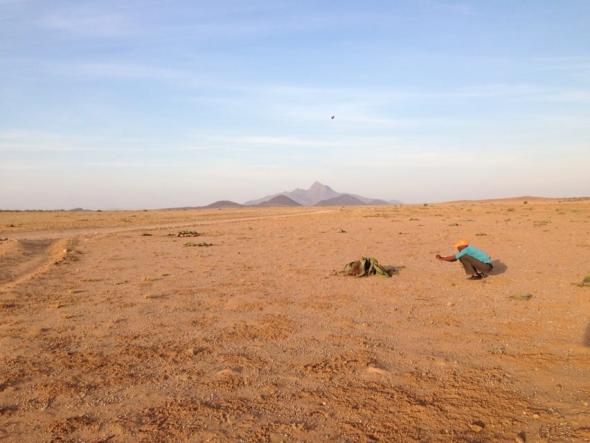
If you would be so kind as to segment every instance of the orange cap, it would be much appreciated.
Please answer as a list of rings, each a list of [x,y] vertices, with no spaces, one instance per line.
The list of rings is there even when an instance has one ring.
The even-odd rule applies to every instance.
[[[453,247],[456,249],[460,247],[465,246],[465,247],[469,245],[469,242],[466,240],[460,240],[454,244]]]

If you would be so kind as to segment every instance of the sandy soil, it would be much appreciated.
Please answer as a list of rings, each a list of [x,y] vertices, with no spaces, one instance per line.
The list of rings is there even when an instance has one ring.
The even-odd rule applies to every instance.
[[[590,270],[590,203],[534,200],[395,207],[353,208],[250,209],[199,211],[0,213],[0,248],[0,441],[65,441],[112,442],[157,441],[590,441],[590,288],[576,285]],[[459,264],[435,261],[435,253],[451,254],[450,244],[465,237],[500,261],[495,274],[482,281],[467,281]],[[400,269],[394,277],[353,278],[334,273],[364,254]],[[202,232],[200,237],[177,238],[181,229]],[[529,301],[512,297],[531,293]]]

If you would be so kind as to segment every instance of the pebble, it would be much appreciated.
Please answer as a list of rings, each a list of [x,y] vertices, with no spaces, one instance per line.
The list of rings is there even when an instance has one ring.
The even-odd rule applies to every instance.
[[[485,423],[483,421],[477,420],[472,423],[469,426],[472,431],[478,433],[482,431],[485,427]]]

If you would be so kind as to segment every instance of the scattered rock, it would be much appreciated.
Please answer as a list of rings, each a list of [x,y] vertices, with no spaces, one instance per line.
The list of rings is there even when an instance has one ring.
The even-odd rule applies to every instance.
[[[232,368],[227,368],[219,371],[215,374],[219,377],[240,377],[241,375],[241,368],[236,368],[230,369]]]
[[[200,346],[198,347],[191,347],[187,348],[186,353],[191,356],[195,356],[202,353],[207,351],[208,349],[205,347]]]
[[[521,293],[519,294],[515,294],[510,296],[509,298],[516,300],[529,300],[533,298],[533,295],[529,293]]]
[[[519,443],[526,443],[527,440],[525,431],[522,431],[518,433],[516,438],[515,439],[516,442]]]
[[[191,242],[187,242],[183,244],[186,247],[210,247],[214,245],[211,243],[203,242],[197,243]]]
[[[143,236],[149,237],[147,236],[152,236],[152,234],[150,233],[142,233],[142,237]]]
[[[147,294],[143,297],[146,299],[151,300],[161,299],[166,297],[166,295],[162,294]]]
[[[506,354],[506,347],[503,345],[499,345],[501,346],[496,346],[490,349],[489,351],[491,354],[498,355],[502,355]]]
[[[472,431],[477,433],[481,432],[485,428],[485,424],[484,422],[480,420],[475,420],[477,421],[472,422],[469,426]]]
[[[366,370],[368,372],[366,373],[381,375],[387,375],[389,372],[386,370],[375,365],[369,365]]]
[[[202,234],[196,231],[184,230],[186,231],[180,231],[177,233],[177,237],[197,237],[202,235]]]

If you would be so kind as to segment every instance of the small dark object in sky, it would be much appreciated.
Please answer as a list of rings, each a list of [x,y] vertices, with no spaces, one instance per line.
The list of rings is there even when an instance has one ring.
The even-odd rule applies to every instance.
[[[334,120],[335,118],[335,117],[333,114],[331,117],[331,120]]]

